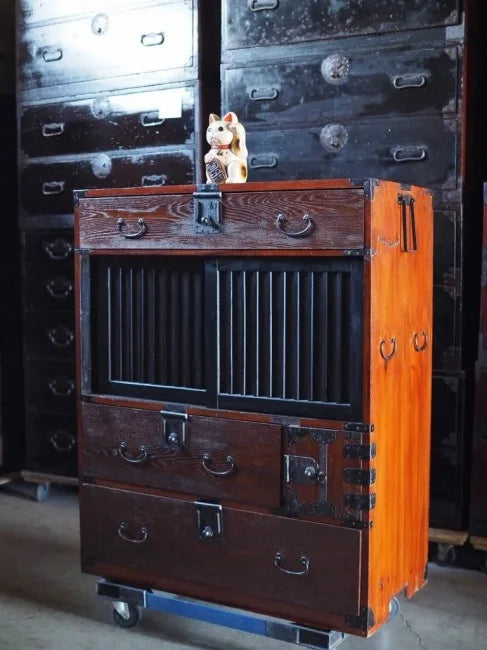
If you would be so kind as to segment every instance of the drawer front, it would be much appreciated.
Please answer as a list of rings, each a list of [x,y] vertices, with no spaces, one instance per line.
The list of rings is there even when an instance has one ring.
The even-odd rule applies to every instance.
[[[459,0],[440,0],[434,3],[421,0],[402,0],[391,3],[380,0],[351,0],[347,2],[336,3],[319,0],[304,0],[298,3],[293,0],[250,0],[246,2],[239,0],[225,0],[223,4],[224,9],[223,26],[223,45],[225,49],[294,43],[345,36],[415,29],[427,27],[455,24],[459,21]]]
[[[335,177],[346,177],[350,178],[377,177],[382,179],[415,184],[431,188],[455,189],[457,185],[457,125],[455,120],[443,120],[440,116],[407,120],[396,118],[384,120],[330,122],[321,126],[298,130],[266,131],[248,131],[249,165],[249,180],[253,181],[309,179]]]
[[[74,341],[75,334],[74,313],[53,311],[51,312],[27,312],[24,316],[24,346],[26,357],[34,359],[73,360],[75,352]]]
[[[52,269],[39,266],[27,265],[24,270],[24,306],[28,309],[51,309],[74,310],[74,268],[53,271]]]
[[[79,19],[28,28],[20,34],[19,53],[19,82],[21,89],[31,89],[100,79],[120,75],[121,70],[127,75],[156,71],[163,73],[171,70],[193,66],[194,48],[192,3],[180,1],[150,7],[88,15]]]
[[[434,285],[456,285],[461,282],[463,227],[463,222],[460,214],[453,210],[435,210],[434,215]]]
[[[360,52],[343,49],[340,42],[335,50],[329,50],[321,56],[277,64],[225,69],[222,84],[224,91],[223,106],[235,111],[244,124],[319,124],[328,116],[333,119],[339,106],[339,117],[371,117],[377,115],[414,115],[433,113],[455,112],[457,105],[457,48],[444,48],[407,51],[398,49],[382,50],[379,58],[376,52]]]
[[[74,362],[29,361],[26,368],[25,383],[26,403],[31,407],[46,411],[67,412],[72,413],[75,407],[76,393],[76,384],[75,369]]]
[[[192,142],[195,125],[194,113],[195,107],[195,86],[182,87],[123,94],[106,94],[55,103],[24,106],[21,111],[21,141],[24,154],[31,157],[74,154],[123,148],[137,148],[184,144]]]
[[[280,506],[281,434],[280,426],[215,418],[190,416],[187,420],[155,411],[88,404],[82,404],[82,428],[83,432],[82,473],[86,476],[136,484],[271,507]]]
[[[113,579],[135,580],[139,584],[168,589],[191,596],[203,585],[207,590],[207,597],[230,605],[243,606],[255,597],[264,613],[276,613],[296,621],[305,612],[309,622],[325,623],[327,612],[357,614],[359,603],[361,532],[354,530],[226,508],[221,511],[222,538],[217,540],[216,525],[208,524],[206,540],[198,537],[198,510],[193,502],[159,497],[87,485],[83,485],[80,502],[81,524],[82,566],[84,571],[107,576]],[[298,575],[289,575],[283,569],[302,573]],[[200,522],[207,516],[203,511]]]
[[[433,368],[440,370],[460,370],[462,359],[462,299],[456,286],[448,285],[441,285],[433,287]]]
[[[72,229],[57,229],[53,230],[31,230],[22,232],[24,254],[24,258],[26,266],[36,269],[42,268],[51,273],[73,273],[73,233]]]
[[[233,249],[317,249],[362,248],[364,240],[363,190],[301,190],[297,191],[226,193],[223,198],[223,222],[219,232],[210,234],[195,229],[193,222],[193,199],[191,195],[166,195],[142,197],[127,199],[80,199],[79,213],[80,246],[89,248],[136,249],[202,249],[213,250],[228,249],[230,244]],[[123,235],[137,232],[142,228],[141,237],[128,239]],[[291,235],[302,230],[306,231],[297,239]],[[121,232],[117,223],[118,219],[125,221]],[[306,214],[311,218],[311,222],[302,219]],[[282,221],[277,221],[278,215],[282,215]],[[141,217],[145,225],[139,225]]]
[[[21,172],[21,182],[22,186],[21,199],[24,210],[29,214],[69,214],[73,212],[73,190],[79,188],[145,186],[159,186],[167,184],[186,184],[194,181],[194,151],[190,150],[176,152],[154,152],[143,154],[131,154],[127,152],[119,154],[109,154],[103,153],[82,159],[53,162],[35,162],[25,165]]]
[[[28,410],[26,418],[26,461],[27,469],[66,476],[77,476],[77,444],[75,414],[74,408],[72,414],[42,412],[33,410]]]

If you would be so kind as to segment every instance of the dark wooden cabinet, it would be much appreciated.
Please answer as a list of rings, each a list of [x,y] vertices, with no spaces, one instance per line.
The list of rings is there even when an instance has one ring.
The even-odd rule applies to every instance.
[[[430,445],[433,216],[431,194],[425,189],[379,181],[327,180],[161,188],[100,189],[76,192],[75,224],[77,360],[82,570],[123,584],[168,591],[293,620],[298,623],[368,636],[388,620],[390,599],[402,589],[411,597],[425,582]],[[68,446],[69,437],[58,435],[55,443]],[[200,220],[210,210],[214,226]]]

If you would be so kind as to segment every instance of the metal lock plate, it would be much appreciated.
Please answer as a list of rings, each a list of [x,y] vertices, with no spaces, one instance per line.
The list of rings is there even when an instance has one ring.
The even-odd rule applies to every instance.
[[[199,501],[194,502],[197,513],[197,532],[198,538],[207,541],[220,541],[223,536],[223,510],[221,505],[217,503],[199,502]]]
[[[284,461],[285,475],[287,483],[306,484],[315,484],[325,482],[326,478],[325,472],[321,470],[319,465],[312,457],[289,455],[284,455]]]
[[[187,423],[188,417],[186,413],[181,413],[165,411],[160,411],[163,418],[163,438],[165,447],[170,449],[183,451],[185,449],[187,441]]]
[[[214,234],[220,232],[220,227],[222,223],[222,194],[218,189],[217,185],[206,184],[198,186],[198,191],[193,193],[193,224],[196,232],[204,234]]]
[[[325,150],[332,153],[336,153],[342,149],[348,143],[348,131],[342,124],[328,124],[321,130],[320,137],[320,142]]]
[[[322,61],[321,68],[321,73],[325,81],[330,84],[339,85],[347,82],[350,68],[350,60],[345,56],[337,53],[328,56]]]

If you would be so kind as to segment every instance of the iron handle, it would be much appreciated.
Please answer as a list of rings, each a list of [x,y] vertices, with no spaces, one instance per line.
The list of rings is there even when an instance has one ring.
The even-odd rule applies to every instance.
[[[54,346],[62,348],[66,348],[73,342],[74,338],[74,332],[65,326],[61,325],[56,327],[50,328],[47,331],[47,335],[50,341]]]
[[[42,247],[44,251],[51,259],[56,260],[66,259],[72,252],[73,248],[70,242],[62,238],[57,238],[56,240],[43,243]]]
[[[274,558],[274,565],[282,571],[287,574],[292,575],[304,575],[309,572],[310,565],[310,561],[308,557],[303,554],[300,558],[300,562],[304,569],[295,571],[293,570],[287,569],[281,564],[284,560],[284,556],[279,552],[277,552]]]
[[[420,74],[408,73],[410,74],[397,75],[393,77],[393,84],[394,88],[399,89],[416,88],[420,88],[426,85],[427,79],[426,74]]]
[[[42,124],[42,137],[52,137],[61,135],[64,131],[65,125],[64,123],[52,123],[48,124]]]
[[[158,33],[153,33],[143,34],[140,39],[143,46],[148,47],[156,46],[160,45],[164,43],[164,35],[163,31]]]
[[[391,349],[391,353],[386,353],[385,349],[386,347],[386,340],[381,338],[380,345],[380,353],[385,363],[387,368],[387,362],[392,359],[396,352],[396,338],[390,338]]]
[[[279,0],[249,0],[249,9],[254,12],[266,10],[273,10],[279,7]]]
[[[75,439],[72,435],[64,433],[55,433],[50,437],[50,441],[52,445],[57,451],[66,453],[72,450],[76,443]],[[62,443],[63,440],[67,442]]]
[[[63,193],[65,188],[65,181],[53,181],[49,182],[44,182],[42,185],[42,194],[46,196],[53,195],[57,195]]]
[[[254,169],[265,168],[273,168],[277,166],[278,162],[278,157],[274,155],[262,155],[258,156],[252,156],[249,160],[249,164],[250,168]]]
[[[118,535],[125,541],[132,543],[142,543],[146,541],[148,537],[148,530],[146,526],[142,526],[140,529],[139,537],[133,537],[126,532],[128,527],[125,522],[121,522],[118,529]]]
[[[422,161],[426,159],[427,155],[427,147],[423,146],[407,146],[403,147],[396,147],[390,151],[395,162],[399,162]]]
[[[308,213],[303,214],[303,219],[306,224],[305,228],[300,231],[294,232],[287,231],[283,227],[283,223],[287,220],[283,214],[278,215],[275,223],[278,230],[282,233],[288,236],[293,238],[297,238],[304,237],[314,229],[314,223]]]
[[[142,444],[139,448],[139,454],[137,457],[133,458],[127,455],[128,445],[123,440],[118,447],[118,453],[121,458],[128,463],[133,464],[140,464],[145,462],[150,459],[150,454],[148,449]]]
[[[279,90],[276,88],[263,88],[259,89],[255,88],[249,91],[249,96],[250,100],[254,101],[275,100],[279,95]]]
[[[50,46],[52,47],[46,47],[42,49],[41,56],[45,62],[54,62],[60,60],[63,56],[63,52],[62,48],[56,47]]]
[[[124,231],[122,229],[125,224],[124,220],[120,217],[117,221],[117,227],[118,231],[124,238],[129,239],[134,239],[140,237],[147,232],[147,226],[145,222],[142,218],[139,218],[137,222],[139,225],[139,230],[133,233],[122,232]]]
[[[167,180],[167,176],[163,175],[144,175],[141,179],[141,186],[161,186],[165,185]]]
[[[159,115],[157,111],[152,111],[154,112],[142,113],[140,117],[140,122],[143,127],[147,128],[162,125],[166,119],[159,119],[158,115]]]
[[[223,477],[229,476],[235,472],[236,466],[233,457],[229,455],[226,458],[226,463],[231,466],[226,470],[218,471],[212,469],[208,465],[212,463],[211,455],[207,452],[202,455],[202,465],[205,470],[210,474],[214,476]]]
[[[55,278],[45,283],[45,287],[50,296],[57,299],[65,299],[71,294],[73,290],[73,286],[71,282],[64,278]]]
[[[71,380],[60,380],[54,377],[48,384],[49,390],[57,397],[68,397],[73,394],[75,387],[75,383]]]
[[[427,332],[423,330],[420,335],[423,337],[423,342],[420,346],[419,341],[419,336],[417,332],[416,331],[413,335],[413,344],[416,351],[420,352],[424,351],[427,347],[428,343],[428,337]]]

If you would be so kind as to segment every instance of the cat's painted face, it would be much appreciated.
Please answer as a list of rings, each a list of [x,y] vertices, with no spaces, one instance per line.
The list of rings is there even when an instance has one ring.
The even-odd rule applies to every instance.
[[[234,132],[229,128],[231,124],[237,121],[236,115],[232,113],[227,113],[222,120],[216,114],[211,114],[209,120],[209,125],[206,132],[206,138],[208,143],[212,146],[230,145],[234,137]]]

